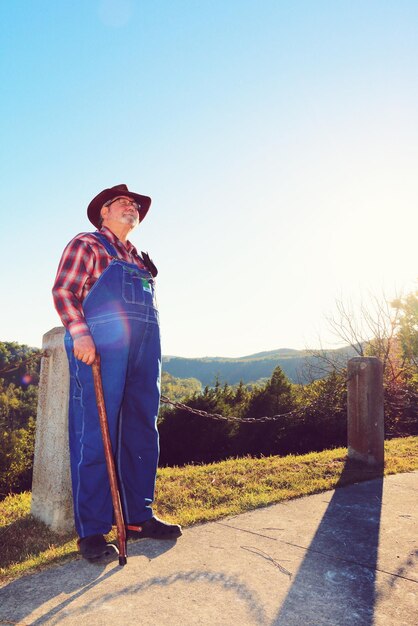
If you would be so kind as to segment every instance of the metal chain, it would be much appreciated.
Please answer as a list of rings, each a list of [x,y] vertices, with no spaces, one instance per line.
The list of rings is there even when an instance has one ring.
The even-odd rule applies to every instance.
[[[14,362],[1,369],[0,370],[0,375],[7,374],[17,370],[24,365],[30,362],[41,358],[42,357],[46,357],[50,356],[48,351],[41,352],[35,353],[27,357],[22,358],[18,363]]]
[[[163,395],[161,397],[161,402],[165,404],[169,404],[174,407],[188,412],[192,414],[204,417],[208,417],[216,420],[240,422],[243,423],[259,423],[261,422],[276,421],[283,417],[300,414],[302,409],[298,408],[283,414],[270,416],[265,416],[257,418],[253,417],[243,418],[236,416],[226,416],[216,413],[211,413],[191,407],[180,402],[173,401]]]
[[[299,407],[286,413],[270,416],[241,418],[237,416],[225,416],[218,413],[211,413],[191,407],[183,403],[173,401],[162,394],[161,399],[162,404],[169,404],[175,408],[183,410],[192,414],[217,420],[238,422],[245,423],[257,423],[277,421],[282,418],[288,416],[303,417],[306,411],[306,407]],[[309,408],[310,411],[315,410],[316,406],[321,404],[321,399],[318,398],[312,402]]]

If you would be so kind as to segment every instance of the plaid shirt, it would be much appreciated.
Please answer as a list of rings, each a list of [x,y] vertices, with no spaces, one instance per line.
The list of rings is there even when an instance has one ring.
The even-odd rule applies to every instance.
[[[55,307],[64,325],[69,331],[73,339],[90,334],[89,329],[84,317],[82,304],[86,296],[94,284],[112,260],[112,258],[97,238],[91,233],[81,233],[71,240],[64,251],[59,265],[54,285],[52,290]],[[137,264],[141,268],[145,268],[135,248],[128,240],[125,246],[110,229],[102,226],[101,231],[115,248],[119,258],[128,262]]]

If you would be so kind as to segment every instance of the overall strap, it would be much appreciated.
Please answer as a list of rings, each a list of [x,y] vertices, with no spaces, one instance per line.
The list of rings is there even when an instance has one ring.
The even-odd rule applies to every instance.
[[[97,231],[92,233],[90,233],[94,236],[100,241],[110,255],[115,258],[119,258],[117,252],[115,248],[103,234]]]
[[[98,231],[91,233],[93,235],[100,241],[110,255],[115,258],[121,260],[118,255],[116,250],[103,233]],[[154,279],[157,275],[158,271],[155,265],[147,253],[141,252],[140,258],[143,263]]]

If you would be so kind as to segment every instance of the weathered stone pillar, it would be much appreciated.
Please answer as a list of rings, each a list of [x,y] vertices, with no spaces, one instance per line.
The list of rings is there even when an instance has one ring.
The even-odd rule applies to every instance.
[[[381,361],[375,357],[355,357],[348,361],[347,403],[348,411],[348,454],[349,458],[360,460],[370,465],[382,465],[384,461],[384,408],[383,385],[383,367]]]
[[[42,358],[40,376],[33,475],[31,514],[46,523],[52,530],[59,532],[68,532],[74,528],[70,474],[68,436],[69,369],[63,341],[65,332],[63,326],[52,329],[43,336],[43,350],[49,355]]]

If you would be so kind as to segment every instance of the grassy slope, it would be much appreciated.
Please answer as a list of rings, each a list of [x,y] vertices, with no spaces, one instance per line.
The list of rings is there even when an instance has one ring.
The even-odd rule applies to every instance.
[[[358,464],[346,465],[346,448],[339,448],[318,453],[296,456],[234,459],[203,466],[188,466],[181,468],[164,468],[158,471],[155,513],[166,519],[178,522],[185,526],[216,519],[285,500],[315,493],[346,484],[373,478],[377,473]],[[0,505],[0,581],[5,582],[60,561],[76,558],[75,534],[63,536],[52,532],[43,524],[30,517],[30,493],[8,496]],[[403,438],[385,442],[385,474],[411,471],[418,469],[418,437]]]

